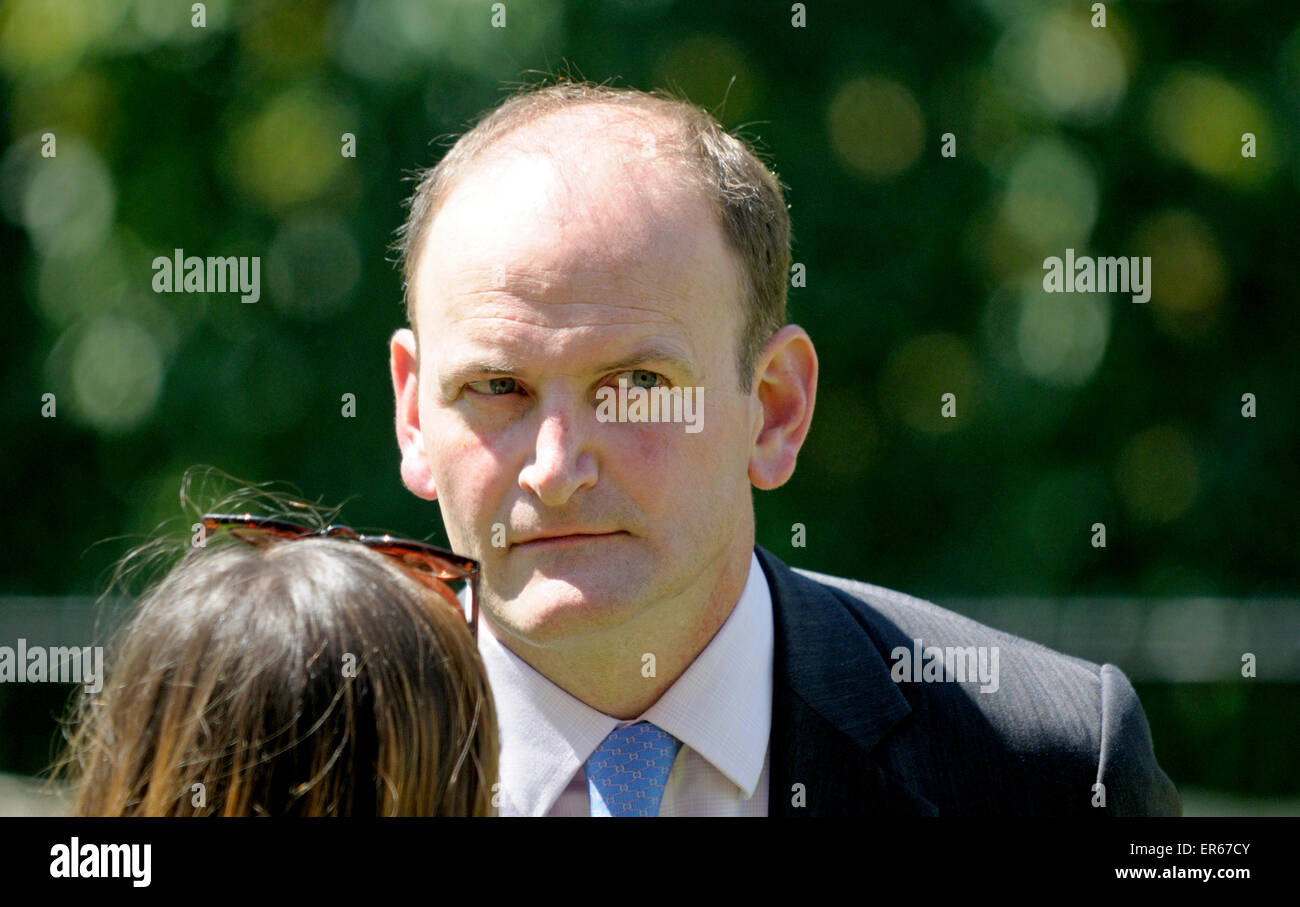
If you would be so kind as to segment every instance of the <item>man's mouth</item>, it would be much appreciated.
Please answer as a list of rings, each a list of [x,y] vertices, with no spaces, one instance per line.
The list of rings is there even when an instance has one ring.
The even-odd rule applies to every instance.
[[[576,530],[540,534],[512,543],[512,549],[535,551],[578,546],[598,542],[629,534],[623,531],[599,532]]]

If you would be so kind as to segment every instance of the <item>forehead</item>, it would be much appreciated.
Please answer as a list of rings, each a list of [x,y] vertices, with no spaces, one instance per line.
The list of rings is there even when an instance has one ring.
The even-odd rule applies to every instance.
[[[413,280],[418,325],[444,329],[527,309],[527,321],[555,327],[586,322],[675,322],[702,330],[730,330],[739,314],[739,280],[736,257],[727,244],[707,197],[669,168],[682,165],[663,158],[664,140],[642,126],[614,128],[589,115],[550,123],[545,132],[511,133],[468,170],[450,191],[424,238]]]

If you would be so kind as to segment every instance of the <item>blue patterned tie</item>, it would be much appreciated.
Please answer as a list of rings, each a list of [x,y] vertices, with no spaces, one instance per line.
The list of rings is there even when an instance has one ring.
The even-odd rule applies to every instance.
[[[586,771],[592,816],[657,816],[670,769],[681,745],[681,741],[649,722],[640,722],[611,732],[587,760]]]

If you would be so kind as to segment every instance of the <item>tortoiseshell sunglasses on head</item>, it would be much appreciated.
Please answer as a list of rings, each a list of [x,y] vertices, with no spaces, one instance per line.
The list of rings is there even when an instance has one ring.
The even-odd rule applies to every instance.
[[[388,534],[376,535],[361,534],[347,526],[331,524],[322,528],[313,528],[278,519],[246,514],[205,514],[200,521],[207,531],[225,530],[251,544],[259,544],[259,536],[290,540],[305,538],[335,538],[356,541],[379,553],[394,558],[407,573],[436,593],[459,612],[466,621],[473,637],[477,638],[478,585],[481,569],[478,561],[420,541],[396,538]],[[463,604],[447,582],[461,580],[466,581],[467,599]]]

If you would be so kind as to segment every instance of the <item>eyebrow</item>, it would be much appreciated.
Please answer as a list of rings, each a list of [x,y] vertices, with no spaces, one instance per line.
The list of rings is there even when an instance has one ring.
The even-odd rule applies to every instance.
[[[671,346],[653,345],[637,349],[626,355],[605,363],[591,371],[595,374],[631,370],[650,363],[663,363],[692,379],[696,379],[696,366],[681,356]],[[520,375],[522,370],[514,364],[504,360],[495,361],[482,360],[455,364],[445,370],[439,370],[443,381],[447,383],[459,383],[470,375],[489,374],[516,377]]]
[[[596,373],[602,373],[629,370],[648,363],[663,363],[691,377],[695,375],[695,365],[681,357],[672,348],[660,346],[648,346],[635,351],[625,356],[603,365],[595,370]]]

